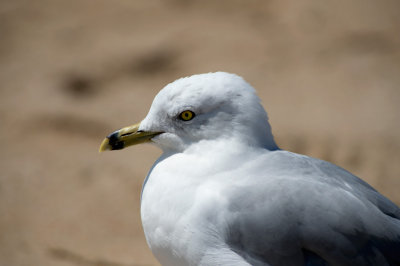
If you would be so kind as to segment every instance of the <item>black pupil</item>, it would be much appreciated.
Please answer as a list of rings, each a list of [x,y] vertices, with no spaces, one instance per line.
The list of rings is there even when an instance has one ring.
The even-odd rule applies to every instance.
[[[186,120],[186,121],[190,120],[193,116],[193,115],[194,114],[189,111],[185,111],[181,113],[180,117],[182,120]]]

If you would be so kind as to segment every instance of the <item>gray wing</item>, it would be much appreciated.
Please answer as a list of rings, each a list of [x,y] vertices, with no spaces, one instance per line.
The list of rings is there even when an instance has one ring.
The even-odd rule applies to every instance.
[[[244,178],[245,182],[234,189],[226,192],[231,202],[229,207],[230,217],[236,217],[226,223],[230,224],[226,231],[226,241],[232,249],[253,265],[263,265],[267,263],[273,265],[400,265],[400,210],[397,206],[366,183],[343,169],[327,162],[283,151],[277,151],[276,154],[269,154],[262,164],[256,162],[251,166],[257,174],[263,168],[266,175],[261,177],[254,174]]]

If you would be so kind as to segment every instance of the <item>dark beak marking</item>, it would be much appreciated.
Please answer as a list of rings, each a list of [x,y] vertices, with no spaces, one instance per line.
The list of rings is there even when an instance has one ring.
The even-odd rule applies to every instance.
[[[118,132],[119,131],[115,131],[108,136],[107,137],[109,140],[109,145],[110,145],[112,150],[119,150],[124,148],[124,143],[123,141],[119,141]]]

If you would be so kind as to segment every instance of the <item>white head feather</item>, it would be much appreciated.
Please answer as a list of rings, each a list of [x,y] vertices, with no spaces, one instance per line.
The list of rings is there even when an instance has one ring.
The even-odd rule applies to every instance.
[[[148,114],[141,124],[139,130],[165,132],[152,140],[166,152],[171,150],[180,152],[201,141],[208,141],[224,139],[238,141],[246,145],[265,148],[273,151],[278,148],[274,140],[268,120],[268,116],[261,104],[259,99],[251,85],[238,75],[222,72],[195,75],[179,79],[165,86],[156,96]],[[191,121],[183,121],[179,119],[179,114],[186,110],[190,110],[196,115]]]

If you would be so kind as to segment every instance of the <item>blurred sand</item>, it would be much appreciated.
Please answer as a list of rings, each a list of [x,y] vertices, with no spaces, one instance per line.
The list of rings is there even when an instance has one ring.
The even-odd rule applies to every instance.
[[[400,124],[400,2],[396,0],[318,1],[314,0],[298,1],[225,0],[215,1],[156,1],[92,0],[50,1],[2,0],[0,4],[0,114],[2,147],[0,153],[0,231],[0,265],[82,265],[97,266],[158,265],[145,243],[140,221],[139,204],[141,185],[147,171],[160,153],[154,146],[144,145],[117,152],[98,154],[97,149],[104,136],[114,130],[138,121],[145,116],[154,96],[163,86],[177,78],[191,74],[221,70],[240,74],[257,89],[269,114],[274,134],[281,147],[334,162],[363,178],[394,201],[400,204]]]

